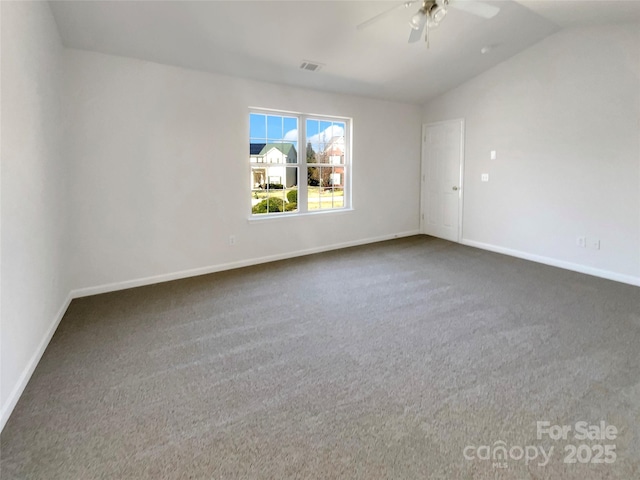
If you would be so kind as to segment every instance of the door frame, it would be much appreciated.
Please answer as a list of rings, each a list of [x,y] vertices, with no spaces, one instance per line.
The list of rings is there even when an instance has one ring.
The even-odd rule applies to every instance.
[[[457,243],[461,243],[463,236],[464,188],[464,169],[465,147],[465,118],[458,118],[448,120],[426,123],[422,124],[421,147],[421,185],[420,208],[420,230],[422,234],[426,234],[425,215],[426,191],[426,174],[427,170],[426,161],[426,130],[430,127],[451,123],[460,123],[460,149],[459,186],[458,194],[459,198],[458,213],[458,228]]]

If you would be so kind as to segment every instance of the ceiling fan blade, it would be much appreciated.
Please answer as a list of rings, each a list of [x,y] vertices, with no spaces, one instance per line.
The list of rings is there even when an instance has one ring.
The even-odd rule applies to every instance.
[[[449,6],[453,8],[473,14],[486,19],[492,18],[499,13],[500,8],[486,3],[472,0],[452,0]]]
[[[408,43],[415,43],[419,41],[422,37],[424,30],[426,26],[425,22],[419,29],[415,29],[411,28],[410,37],[409,35]]]
[[[390,14],[401,7],[407,8],[418,0],[409,0],[411,1],[406,1],[392,7],[357,25],[356,29],[361,30],[377,22]]]

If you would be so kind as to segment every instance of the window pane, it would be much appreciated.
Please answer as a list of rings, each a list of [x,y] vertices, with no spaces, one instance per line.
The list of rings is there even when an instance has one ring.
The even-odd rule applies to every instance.
[[[285,183],[284,185],[286,189],[294,188],[298,186],[298,167],[288,167],[285,169]]]
[[[287,157],[287,163],[297,163],[298,161],[298,142],[296,141],[291,141],[284,144],[288,146],[290,145],[289,149],[289,153]]]
[[[266,115],[260,114],[250,113],[250,138],[255,139],[266,139],[267,135],[266,130]]]
[[[324,133],[325,135],[330,134],[329,131],[332,126],[332,122],[330,121],[320,121],[320,131]]]
[[[285,211],[298,211],[298,194],[297,177],[297,173],[298,169],[294,167],[288,167],[286,170],[286,176],[285,195]]]
[[[307,146],[307,163],[316,163],[316,155],[322,150],[321,144],[319,130],[320,132],[320,123],[318,120],[314,120],[308,119],[306,122],[306,137],[305,141]]]
[[[278,213],[284,211],[285,199],[284,188],[277,188],[269,190],[269,197],[267,207],[267,213]],[[277,183],[272,185],[278,185]]]
[[[344,188],[345,168],[341,166],[337,167],[314,166],[307,168],[308,210],[321,210],[339,208],[345,207],[344,196]]]
[[[318,158],[316,150],[313,146],[311,142],[307,142],[306,147],[306,162],[309,163],[318,163]]]
[[[264,163],[264,154],[263,152],[267,142],[254,141],[253,138],[250,143],[250,162],[260,163]]]
[[[284,134],[283,136],[284,140],[294,142],[292,141],[297,141],[298,137],[298,119],[294,117],[283,117],[283,126]]]
[[[283,125],[283,117],[279,116],[269,115],[267,118],[267,138],[269,142],[275,142],[279,141],[284,138]]]
[[[334,194],[333,199],[333,207],[336,208],[343,208],[344,206],[344,190],[341,188],[335,188],[333,194]]]
[[[320,186],[325,187],[325,188],[330,186],[331,185],[330,180],[332,169],[331,167],[327,168],[328,167],[320,167],[320,179],[321,181]]]
[[[307,120],[306,124],[307,128],[307,136],[306,140],[307,152],[306,161],[311,163],[344,164],[345,158],[345,122],[338,122],[311,120]]]
[[[324,153],[331,140],[332,136],[332,122],[326,121],[320,121],[319,130],[320,128],[319,135],[319,150]]]
[[[344,123],[334,122],[331,127],[331,137],[325,146],[323,163],[329,163],[334,165],[339,164],[344,164],[345,150]]]
[[[274,166],[265,166],[264,168],[252,167],[253,185],[251,194],[252,210],[252,214],[258,214],[275,213],[284,211],[285,205],[285,189],[282,182],[286,180],[287,171],[286,167]]]
[[[265,183],[266,185],[267,173],[267,169],[258,167],[252,167],[252,177],[251,186],[252,190],[264,188]]]
[[[308,199],[307,204],[307,209],[311,211],[312,210],[318,210],[320,207],[320,167],[307,167],[307,195]]]
[[[306,131],[307,141],[310,141],[315,138],[316,139],[318,138],[318,134],[320,130],[319,124],[318,120],[307,119],[306,122]]]

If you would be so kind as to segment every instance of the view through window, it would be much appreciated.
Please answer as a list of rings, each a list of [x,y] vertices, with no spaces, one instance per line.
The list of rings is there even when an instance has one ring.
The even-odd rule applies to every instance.
[[[348,207],[349,172],[348,167],[348,138],[349,120],[343,119],[260,111],[250,113],[251,202],[253,215],[265,215],[334,210]]]

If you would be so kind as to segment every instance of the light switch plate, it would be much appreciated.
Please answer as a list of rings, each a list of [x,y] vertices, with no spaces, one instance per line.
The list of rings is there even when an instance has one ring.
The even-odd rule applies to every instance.
[[[490,153],[490,159],[492,160],[496,160],[497,156],[497,152],[494,150],[493,149]]]
[[[481,174],[481,181],[484,182],[488,182],[489,180],[489,175],[488,173],[485,173]]]

